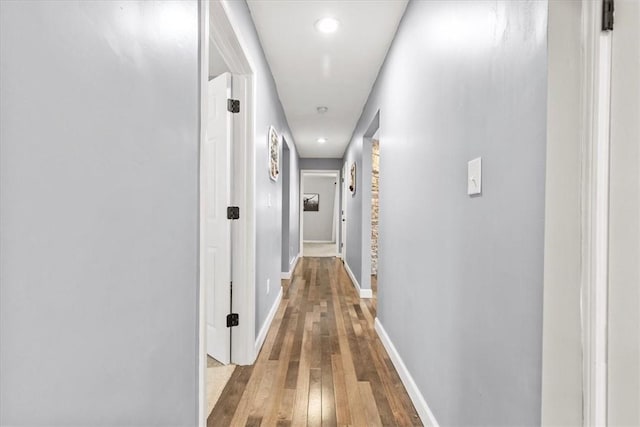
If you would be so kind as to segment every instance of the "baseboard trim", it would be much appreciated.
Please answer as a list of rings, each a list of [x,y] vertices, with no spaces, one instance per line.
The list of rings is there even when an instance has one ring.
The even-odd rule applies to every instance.
[[[330,243],[334,244],[336,243],[334,239],[334,241],[324,240],[304,240],[303,243],[324,243],[328,244]]]
[[[402,381],[414,405],[423,424],[427,427],[440,427],[433,413],[427,404],[422,394],[418,388],[412,376],[403,361],[378,318],[376,316],[375,323],[375,329]]]
[[[294,271],[300,258],[301,258],[301,253],[298,253],[290,266],[290,271],[286,272],[281,272],[281,279],[283,279],[287,280],[291,278]]]
[[[268,332],[277,312],[281,302],[283,294],[282,288],[280,285],[278,295],[273,305],[270,310],[268,315],[264,323],[261,328],[254,345],[255,355],[254,360],[256,359],[266,338]]]
[[[360,298],[368,299],[373,297],[373,294],[371,289],[361,289],[359,282],[356,280],[355,276],[349,266],[347,262],[345,260],[344,265],[346,270]]]

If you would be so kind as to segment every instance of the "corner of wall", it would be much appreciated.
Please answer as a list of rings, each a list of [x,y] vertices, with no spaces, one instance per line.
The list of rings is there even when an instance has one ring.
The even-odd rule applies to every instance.
[[[375,323],[375,329],[393,364],[396,369],[407,392],[423,424],[427,427],[440,427],[434,415],[417,385],[414,379],[387,333],[379,319],[376,316]]]

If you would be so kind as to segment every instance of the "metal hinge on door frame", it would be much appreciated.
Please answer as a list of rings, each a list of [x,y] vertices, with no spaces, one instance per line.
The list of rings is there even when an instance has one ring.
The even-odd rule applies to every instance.
[[[227,219],[232,220],[236,220],[240,218],[240,210],[238,206],[231,206],[227,207]]]
[[[227,328],[229,328],[234,327],[239,325],[239,314],[237,313],[231,313],[227,315],[226,320],[226,324]]]
[[[602,31],[609,31],[613,30],[614,20],[614,0],[603,0],[602,21]]]
[[[240,111],[240,101],[235,99],[228,99],[227,102],[227,110],[232,113],[239,113]]]

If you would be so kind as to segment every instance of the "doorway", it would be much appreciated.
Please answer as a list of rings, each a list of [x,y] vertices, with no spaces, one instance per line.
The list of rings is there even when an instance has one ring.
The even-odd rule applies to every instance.
[[[210,413],[234,369],[231,359],[232,328],[227,327],[226,318],[231,306],[231,229],[232,225],[225,214],[225,207],[231,205],[231,191],[232,173],[230,160],[232,156],[232,115],[226,108],[227,99],[231,98],[232,76],[227,70],[210,79],[208,83],[209,109],[207,123],[207,137],[201,147],[201,280],[205,287],[206,349],[207,356],[206,387],[207,412]]]
[[[374,304],[377,300],[378,278],[378,264],[379,246],[378,242],[379,230],[379,201],[380,155],[380,143],[378,134],[378,130],[373,137],[371,143],[371,203],[370,207],[371,211],[371,238],[370,243],[371,265],[371,286]]]
[[[363,239],[361,247],[361,281],[360,286],[362,290],[361,297],[373,299],[373,307],[376,308],[380,280],[379,269],[379,229],[379,216],[380,205],[379,201],[380,167],[380,110],[374,117],[363,137],[362,144],[362,160],[361,164],[362,178],[362,211],[361,215]]]
[[[340,218],[341,222],[340,245],[340,256],[342,259],[343,263],[346,263],[347,247],[347,206],[348,182],[347,176],[348,170],[348,165],[346,161],[343,166],[341,182],[341,203]]]
[[[201,116],[200,161],[200,253],[198,305],[199,354],[198,387],[199,425],[205,425],[217,387],[227,382],[213,368],[220,365],[247,365],[255,362],[255,294],[254,279],[255,266],[254,161],[253,102],[254,72],[243,47],[231,24],[227,5],[219,0],[200,2],[200,100]],[[234,313],[242,320],[236,325],[228,322],[228,315]],[[229,214],[228,207],[238,207],[239,216]]]
[[[282,207],[282,218],[281,267],[282,279],[290,279],[292,270],[295,265],[295,258],[298,254],[294,254],[293,245],[291,245],[291,178],[291,151],[286,138],[282,137],[282,146],[283,150],[281,163]]]
[[[301,175],[301,245],[303,256],[310,257],[335,257],[339,256],[340,192],[340,170],[322,171],[316,171],[302,170]]]

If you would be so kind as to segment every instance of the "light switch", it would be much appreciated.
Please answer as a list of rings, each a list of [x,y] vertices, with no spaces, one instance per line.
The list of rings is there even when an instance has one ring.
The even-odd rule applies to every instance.
[[[472,195],[481,194],[481,187],[482,179],[481,181],[482,169],[481,158],[479,157],[468,162],[468,190],[467,188],[468,195]]]

